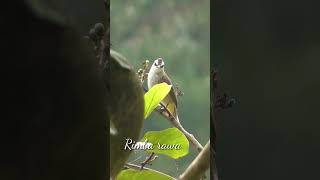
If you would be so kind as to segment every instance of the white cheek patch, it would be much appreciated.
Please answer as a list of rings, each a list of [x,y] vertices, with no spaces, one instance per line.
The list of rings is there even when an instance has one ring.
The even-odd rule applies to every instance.
[[[157,68],[159,69],[164,67],[164,63],[161,59],[161,62],[160,60],[156,60],[153,65]]]

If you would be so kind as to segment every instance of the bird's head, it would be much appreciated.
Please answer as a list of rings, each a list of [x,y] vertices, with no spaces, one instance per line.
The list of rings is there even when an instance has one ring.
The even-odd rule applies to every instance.
[[[155,60],[153,65],[158,69],[163,69],[164,67],[164,62],[162,58],[159,58]]]

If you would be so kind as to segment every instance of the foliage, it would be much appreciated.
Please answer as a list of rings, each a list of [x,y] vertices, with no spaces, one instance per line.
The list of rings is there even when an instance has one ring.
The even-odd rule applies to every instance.
[[[189,142],[188,140],[183,133],[176,128],[170,128],[160,131],[150,131],[146,133],[145,134],[141,141],[143,142],[147,140],[147,142],[149,142],[153,144],[153,149],[151,150],[147,150],[147,152],[152,152],[160,154],[163,154],[175,159],[180,158],[188,154],[189,148]],[[166,145],[180,145],[180,147],[176,147],[164,148],[162,147]]]
[[[139,135],[144,122],[144,96],[142,87],[140,82],[132,68],[127,61],[127,59],[115,51],[110,50],[110,58],[108,64],[103,72],[104,81],[107,88],[107,99],[108,97],[107,111],[110,115],[108,119],[106,119],[106,124],[113,124],[114,128],[116,128],[116,133],[110,135],[110,158],[110,173],[112,177],[115,177],[120,171],[130,155],[130,151],[123,150],[123,142],[127,137],[135,141],[139,140]]]
[[[152,153],[163,154],[175,159],[182,157],[188,154],[189,148],[189,144],[188,140],[183,133],[176,128],[169,128],[162,131],[150,131],[145,134],[140,142],[147,142],[153,144],[153,148],[146,152]],[[145,106],[144,110],[144,118],[146,119],[151,113],[167,95],[172,87],[166,83],[162,83],[154,86],[144,95],[144,102]],[[161,173],[152,172],[147,170],[139,171],[131,169],[127,170],[122,170],[117,177],[117,179],[137,179],[141,180],[146,179],[155,179],[159,180],[164,179],[162,180],[173,179],[169,176],[165,175]]]
[[[138,170],[129,169],[121,171],[117,177],[117,180],[129,180],[127,179],[134,180],[152,180],[150,179],[159,180],[172,180],[174,179],[170,177],[163,174],[158,173],[146,170],[141,170],[143,171]]]
[[[154,86],[144,95],[145,104],[144,109],[144,118],[146,119],[151,113],[168,94],[172,86],[165,83],[161,83]]]

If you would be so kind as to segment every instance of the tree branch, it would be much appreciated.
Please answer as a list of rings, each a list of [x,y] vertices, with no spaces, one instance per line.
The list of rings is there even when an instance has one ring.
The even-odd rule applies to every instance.
[[[184,173],[180,175],[179,180],[198,180],[202,178],[207,169],[209,169],[210,165],[210,141],[208,141],[204,148],[200,153],[193,161],[185,171]]]
[[[186,130],[183,127],[180,122],[176,120],[176,119],[166,107],[161,103],[160,102],[160,107],[156,108],[155,110],[158,112],[170,122],[171,124],[182,132],[193,146],[200,152],[202,151],[203,147],[199,142],[194,136],[194,135],[190,133]]]

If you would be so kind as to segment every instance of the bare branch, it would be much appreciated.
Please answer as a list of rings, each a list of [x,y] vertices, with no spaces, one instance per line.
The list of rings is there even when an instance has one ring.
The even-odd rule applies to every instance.
[[[202,151],[203,147],[199,142],[193,135],[183,128],[183,127],[180,122],[176,120],[176,119],[166,107],[161,103],[160,102],[161,107],[159,108],[154,109],[158,112],[170,122],[171,124],[182,132],[193,146],[200,152]]]
[[[179,180],[200,180],[208,169],[209,169],[210,165],[210,141],[208,141],[204,148],[200,153],[193,161],[185,171],[184,173],[180,175]]]
[[[140,163],[141,165],[140,169],[141,168],[142,170],[145,165],[150,164],[151,166],[151,164],[154,160],[158,158],[158,157],[153,151],[144,161]]]

